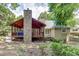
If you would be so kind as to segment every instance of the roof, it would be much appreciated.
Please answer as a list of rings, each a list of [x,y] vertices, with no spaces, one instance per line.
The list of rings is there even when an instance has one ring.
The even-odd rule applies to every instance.
[[[55,21],[51,20],[47,20],[45,21],[46,27],[44,28],[48,29],[55,28],[71,28],[67,26],[60,26],[59,24],[59,26],[55,24]]]
[[[39,28],[47,26],[43,23],[33,18],[32,19],[32,28]],[[24,24],[23,26],[23,22],[24,18],[22,18],[12,23],[11,26],[18,27],[19,28],[23,28]]]

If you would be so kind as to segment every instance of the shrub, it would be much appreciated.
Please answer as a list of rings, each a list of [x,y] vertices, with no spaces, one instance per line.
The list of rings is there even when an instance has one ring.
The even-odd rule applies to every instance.
[[[40,52],[42,56],[43,56],[47,55],[45,51],[47,47],[47,45],[43,44],[44,45],[39,45]]]
[[[59,39],[52,39],[52,42],[63,43],[63,40]]]
[[[17,54],[19,56],[25,56],[26,54],[26,45],[24,44],[22,44],[16,48]]]
[[[52,52],[52,56],[54,53],[54,55],[61,56],[79,56],[79,49],[75,48],[72,47],[64,44],[60,43],[53,42],[51,45]]]

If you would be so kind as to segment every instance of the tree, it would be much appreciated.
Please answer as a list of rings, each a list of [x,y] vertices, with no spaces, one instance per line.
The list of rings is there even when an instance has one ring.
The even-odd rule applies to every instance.
[[[49,15],[49,12],[44,11],[46,12],[41,12],[38,18],[39,19],[41,19],[50,20],[51,16],[50,17],[51,13]]]
[[[17,17],[17,20],[23,18],[23,16],[21,15]]]
[[[10,4],[10,8],[14,10],[21,5],[18,3],[1,3],[0,5],[2,5],[6,7],[8,7]]]
[[[39,19],[47,19],[48,14],[46,13],[48,12],[44,12],[40,13],[40,14],[38,18]]]
[[[15,16],[13,12],[12,14],[12,10],[11,12],[7,7],[8,4],[2,4],[1,2],[0,7],[0,13],[3,17],[4,18],[0,19],[1,20],[0,23],[0,35],[6,35],[9,31],[10,33],[11,28],[10,30],[11,26],[10,28],[10,24],[14,19],[15,21]]]
[[[11,3],[11,4],[10,8],[15,9],[21,5],[17,3]]]
[[[60,3],[56,4],[55,2],[55,4],[51,3],[48,4],[49,8],[49,11],[53,13],[51,15],[52,17],[50,18],[55,20],[57,25],[71,26],[73,26],[69,23],[71,23],[75,25],[74,13],[72,13],[79,9],[79,4],[70,3],[72,4],[66,3]]]

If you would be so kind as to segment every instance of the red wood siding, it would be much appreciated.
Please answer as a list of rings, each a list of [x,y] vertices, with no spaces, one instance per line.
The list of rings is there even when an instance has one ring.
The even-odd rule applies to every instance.
[[[33,18],[32,19],[32,28],[39,28],[47,26],[43,23],[42,23],[39,21]],[[13,26],[19,28],[23,28],[23,20],[25,18],[21,18],[23,19],[20,19],[17,21],[12,23],[11,26]]]

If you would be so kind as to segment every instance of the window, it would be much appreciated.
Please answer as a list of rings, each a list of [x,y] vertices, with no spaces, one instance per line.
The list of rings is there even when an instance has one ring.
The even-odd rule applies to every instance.
[[[73,29],[73,31],[78,31],[78,29]]]
[[[66,32],[66,29],[65,28],[60,30],[62,30],[62,32]]]
[[[50,29],[46,29],[45,32],[46,34],[50,34],[51,30]]]

